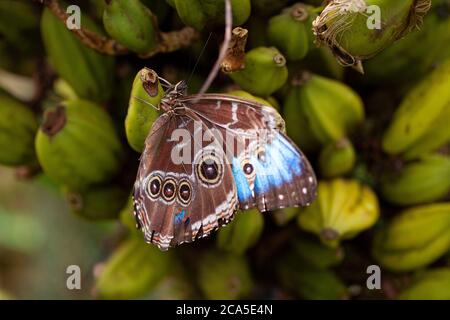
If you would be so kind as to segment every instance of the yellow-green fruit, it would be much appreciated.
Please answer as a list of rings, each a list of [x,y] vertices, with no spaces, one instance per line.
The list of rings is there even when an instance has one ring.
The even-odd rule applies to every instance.
[[[311,23],[315,16],[310,7],[301,3],[297,3],[291,7],[284,9],[281,14],[274,16],[269,20],[267,32],[270,43],[277,47],[286,57],[289,60],[295,61],[304,58],[313,44],[313,35],[311,29]]]
[[[154,25],[156,21],[153,16],[152,12],[138,0],[107,0],[103,16],[103,23],[108,34],[115,39],[121,44],[133,51],[139,53],[147,53],[154,49],[158,44],[157,33],[157,26]]]
[[[330,270],[322,268],[319,268],[300,259],[295,255],[291,254],[279,261],[277,265],[277,274],[283,287],[294,293],[300,298],[311,300],[328,300],[345,299],[348,295],[347,289],[340,279]]]
[[[349,87],[338,81],[305,72],[300,78],[294,79],[292,87],[285,104],[285,114],[289,124],[289,117],[292,116],[297,120],[301,120],[296,126],[305,126],[309,128],[314,138],[308,140],[312,141],[316,140],[323,144],[326,144],[337,141],[345,137],[350,133],[355,130],[356,126],[362,122],[364,118],[364,108],[361,98]],[[295,121],[291,120],[293,124],[295,127]]]
[[[288,78],[288,70],[286,66],[286,61],[283,55],[274,47],[258,47],[247,52],[245,56],[244,69],[242,70],[231,73],[228,75],[244,90],[255,95],[265,97],[270,95],[274,92],[282,87]]]
[[[254,286],[252,278],[248,264],[244,256],[228,254],[222,252],[210,251],[201,259],[202,263],[198,264],[198,280],[200,288],[206,299],[241,299],[249,296]]]
[[[319,166],[321,174],[326,178],[330,178],[345,174],[351,171],[354,166],[356,159],[355,151],[352,144],[349,140],[344,138],[336,142],[326,145],[322,150],[319,156]]]
[[[406,289],[401,293],[398,299],[403,300],[450,300],[450,268],[441,268],[435,269],[428,270],[420,274],[414,279],[412,284]]]
[[[300,259],[317,268],[322,268],[324,269],[338,265],[342,261],[344,257],[344,253],[342,248],[332,248],[325,246],[321,243],[314,239],[311,239],[307,237],[300,237],[293,242],[293,249],[295,253]]]
[[[118,216],[120,211],[126,203],[128,196],[128,192],[116,186],[112,185],[113,186],[95,186],[84,191],[80,192],[74,192],[68,191],[65,196],[72,212],[81,217],[90,220],[97,220],[116,219]]]
[[[41,25],[41,31],[44,45],[50,62],[60,76],[67,81],[80,97],[96,101],[105,101],[110,97],[113,89],[114,61],[112,58],[101,54],[86,46],[67,28],[65,24],[56,17],[46,8],[42,14]],[[82,22],[82,26],[95,32],[100,32],[97,26],[91,21],[87,15],[83,15]]]
[[[434,130],[434,122],[438,121],[447,106],[450,102],[450,90],[448,90],[450,83],[450,58],[431,74],[412,89],[404,99],[396,112],[390,125],[384,135],[382,143],[383,150],[390,154],[398,154],[408,151],[409,148],[414,148],[414,144],[424,136],[427,135],[428,130]]]
[[[380,229],[375,236],[373,243],[373,254],[375,258],[381,265],[387,269],[395,271],[409,271],[421,268],[433,262],[446,253],[450,248],[450,203],[437,203],[408,209],[395,216],[391,222]]]
[[[318,42],[329,47],[342,64],[355,66],[361,69],[361,60],[372,57],[418,26],[429,9],[431,4],[431,0],[399,0],[395,1],[387,0],[333,0],[328,2],[326,7],[313,23],[313,29]]]
[[[319,182],[317,199],[300,213],[298,221],[301,228],[314,233],[319,236],[323,243],[332,247],[338,246],[341,240],[352,238],[361,232],[373,226],[378,219],[379,215],[379,206],[377,198],[374,192],[367,186],[362,184],[355,180],[334,179],[328,182],[324,181]]]
[[[264,219],[262,214],[256,209],[242,212],[237,214],[231,223],[219,231],[217,239],[217,244],[220,249],[237,254],[243,254],[248,249],[257,243],[262,233],[264,225]]]
[[[44,119],[36,137],[35,144],[38,159],[45,173],[53,180],[59,184],[78,191],[83,190],[92,185],[106,182],[114,178],[120,167],[123,156],[123,149],[110,117],[102,108],[91,102],[84,100],[68,100],[57,106],[47,110],[44,115]]]
[[[169,253],[163,253],[155,247],[149,245],[137,237],[130,237],[117,248],[106,262],[96,284],[95,289],[100,298],[107,299],[127,299],[138,298],[151,290],[168,274],[170,267],[176,263],[173,256]]]
[[[446,0],[433,0],[430,12],[425,16],[423,26],[419,29],[413,31],[405,37],[392,45],[372,59],[368,60],[364,65],[367,76],[365,79],[371,82],[395,84],[405,81],[414,81],[420,78],[437,65],[447,58],[450,58],[450,28],[450,1]]]
[[[192,283],[192,278],[189,273],[189,271],[185,269],[183,265],[173,266],[172,267],[173,270],[160,281],[158,283],[147,295],[143,297],[144,299],[155,300],[181,300],[198,299],[198,294],[196,291],[196,287],[194,283]]]
[[[134,80],[129,100],[129,104],[127,114],[125,121],[125,128],[127,140],[132,148],[138,152],[142,152],[145,145],[145,140],[153,123],[161,113],[157,110],[159,103],[164,94],[164,91],[159,81],[156,73],[152,70],[144,68],[138,72]],[[150,88],[148,93],[144,87],[145,82]]]
[[[384,199],[394,204],[403,205],[409,205],[420,204],[434,201],[443,198],[450,190],[450,156],[437,155],[427,155],[413,162],[407,164],[402,168],[398,174],[388,174],[380,181],[380,190]]]
[[[38,128],[38,124],[34,114],[29,108],[13,98],[0,94],[0,164],[11,166],[34,164],[36,161],[36,157],[34,149],[34,137]]]
[[[177,12],[181,19],[185,24],[193,27],[198,30],[213,27],[224,23],[225,19],[225,0],[173,0]],[[241,25],[250,17],[251,5],[250,0],[230,0],[232,11],[233,25]]]

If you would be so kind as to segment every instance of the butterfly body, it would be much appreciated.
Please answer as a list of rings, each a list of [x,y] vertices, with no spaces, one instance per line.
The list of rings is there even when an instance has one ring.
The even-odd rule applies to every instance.
[[[160,104],[164,112],[154,123],[146,140],[133,192],[135,215],[138,225],[142,228],[147,242],[154,243],[162,250],[206,236],[221,226],[230,222],[238,208],[243,210],[256,207],[262,212],[287,207],[308,205],[314,200],[316,192],[316,178],[308,161],[297,147],[285,134],[284,121],[275,109],[258,103],[230,96],[217,94],[185,95],[185,85],[181,81],[165,94]]]

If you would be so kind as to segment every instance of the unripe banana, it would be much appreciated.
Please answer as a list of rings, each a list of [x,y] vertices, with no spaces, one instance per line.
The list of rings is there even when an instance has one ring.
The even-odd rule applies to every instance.
[[[173,0],[177,12],[181,19],[185,24],[193,27],[198,30],[201,30],[205,28],[210,28],[222,24],[225,19],[225,0]],[[233,20],[233,25],[241,25],[249,18],[251,9],[250,0],[230,0]]]
[[[424,79],[407,95],[394,115],[393,119],[383,138],[382,144],[384,151],[390,154],[399,154],[413,148],[415,143],[421,138],[426,135],[428,130],[434,129],[434,123],[440,119],[442,112],[447,112],[445,109],[450,102],[450,90],[448,90],[450,83],[450,59],[438,67],[434,72]]]
[[[160,114],[157,109],[160,101],[164,94],[164,91],[159,81],[157,74],[152,70],[145,68],[139,71],[135,77],[130,95],[127,115],[125,121],[125,128],[127,139],[131,147],[136,151],[140,153],[143,151],[145,144],[145,140],[153,123]]]
[[[352,170],[355,164],[356,158],[355,151],[352,144],[352,142],[345,138],[327,145],[322,149],[322,150],[319,156],[319,165],[320,171],[323,177],[327,178],[331,178],[346,174]]]
[[[64,79],[60,78],[59,78],[57,79],[56,79],[53,85],[53,90],[56,94],[56,95],[64,100],[68,100],[75,99],[79,98],[76,93]]]
[[[294,87],[290,90],[297,90],[288,94],[288,102],[285,106],[285,113],[287,118],[296,112],[300,114],[296,118],[301,118],[305,119],[298,124],[307,125],[316,140],[320,141],[324,145],[341,139],[345,137],[355,129],[357,125],[363,121],[364,117],[364,110],[361,98],[349,87],[335,80],[329,79],[306,72],[304,72],[301,76],[293,81]],[[311,141],[315,139],[307,139]],[[290,110],[294,108],[297,110]]]
[[[441,199],[450,191],[450,157],[436,154],[437,155],[428,155],[421,158],[404,166],[398,174],[388,174],[380,180],[380,190],[384,199],[394,204],[401,205],[410,205],[426,203]]]
[[[36,164],[36,157],[34,149],[34,137],[38,128],[38,124],[34,114],[29,108],[18,101],[3,94],[0,94],[0,164],[9,166],[28,165]]]
[[[241,97],[245,99],[251,100],[265,105],[274,107],[275,109],[279,110],[279,106],[277,102],[274,98],[270,97],[267,98],[267,100],[260,97],[255,96],[245,91],[241,90],[235,90],[233,91],[227,92],[226,94],[233,96]],[[272,101],[267,101],[270,100]]]
[[[133,51],[139,53],[148,53],[156,47],[158,42],[156,20],[150,10],[138,0],[107,0],[103,17],[103,23],[108,34],[115,39],[121,44]]]
[[[313,29],[318,43],[328,46],[343,65],[353,66],[362,71],[361,61],[372,57],[408,33],[421,23],[423,17],[431,7],[431,0],[399,0],[395,1],[387,0],[333,0],[328,2],[326,7],[313,23]]]
[[[244,69],[242,70],[231,73],[228,75],[244,90],[255,95],[265,97],[270,95],[283,86],[288,77],[288,70],[286,66],[286,61],[283,55],[274,47],[258,47],[247,52],[245,56]]]
[[[94,184],[104,183],[114,178],[120,167],[123,157],[123,150],[110,116],[100,107],[86,100],[69,100],[56,107],[47,110],[44,115],[44,119],[36,137],[35,143],[38,159],[45,173],[56,182],[73,190],[81,191]]]
[[[403,300],[450,300],[450,268],[439,268],[435,269],[427,270],[420,274],[414,279],[412,284],[399,295],[398,299]]]
[[[262,233],[264,225],[264,219],[261,213],[256,208],[251,210],[245,211],[237,214],[232,222],[225,227],[219,230],[217,238],[217,245],[220,249],[236,254],[243,254],[248,249],[257,243]]]
[[[316,15],[313,12],[311,7],[301,3],[297,3],[291,7],[283,10],[281,14],[273,17],[269,20],[267,31],[270,43],[277,47],[285,55],[287,59],[293,61],[300,60],[306,56],[313,44],[313,35],[311,29],[312,21]]]
[[[114,68],[114,61],[112,57],[102,55],[87,47],[67,28],[65,24],[56,17],[46,8],[42,14],[41,25],[41,30],[43,41],[47,54],[52,65],[60,76],[67,81],[80,97],[102,102],[107,100],[111,95],[112,91]],[[87,15],[83,15],[82,23],[84,27],[96,32],[101,32],[90,19]]]
[[[405,210],[395,217],[391,222],[380,229],[375,236],[373,243],[373,254],[376,260],[384,267],[390,270],[397,271],[411,271],[425,266],[436,260],[450,249],[450,203],[438,203],[434,204],[421,206]]]
[[[329,182],[321,181],[318,187],[318,198],[311,206],[304,209],[300,214],[298,220],[299,226],[303,229],[314,233],[319,236],[323,243],[332,247],[337,247],[341,240],[349,239],[374,225],[379,216],[379,206],[377,198],[374,192],[367,186],[363,185],[355,180],[335,179]]]
[[[88,220],[99,220],[116,219],[118,216],[120,211],[126,203],[128,197],[128,193],[119,187],[112,185],[114,186],[99,186],[92,187],[87,190],[80,192],[72,192],[70,191],[66,192],[66,199],[73,213]]]
[[[248,264],[244,256],[237,255],[225,254],[222,252],[208,251],[202,259],[202,263],[198,264],[198,282],[201,290],[207,299],[217,299],[226,300],[241,299],[249,296],[252,290],[254,285]]]
[[[394,84],[409,81],[415,81],[425,75],[437,65],[447,58],[450,58],[450,23],[450,0],[433,0],[430,12],[425,16],[423,26],[418,30],[413,31],[404,38],[395,43],[372,59],[365,62],[364,67],[367,75],[366,80],[372,83]]]
[[[330,270],[316,267],[298,258],[296,255],[290,254],[282,259],[277,265],[277,276],[284,287],[300,298],[311,300],[329,300],[346,299],[348,296],[348,290],[338,277]]]
[[[148,246],[146,243],[137,237],[130,237],[116,249],[106,262],[100,275],[96,282],[95,291],[101,299],[130,299],[140,297],[152,289],[167,275],[171,265],[176,264],[171,253],[163,253],[155,247]]]

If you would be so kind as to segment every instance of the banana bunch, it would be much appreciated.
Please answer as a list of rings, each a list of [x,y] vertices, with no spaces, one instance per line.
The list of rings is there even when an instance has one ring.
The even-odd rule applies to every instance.
[[[301,3],[297,3],[291,7],[284,9],[280,14],[270,18],[267,29],[267,32],[270,43],[279,48],[288,60],[294,61],[303,59],[306,56],[313,44],[313,35],[311,31],[311,24],[316,15],[314,14],[312,7]]]
[[[344,283],[338,278],[334,272],[329,269],[317,266],[304,260],[294,252],[286,255],[277,263],[276,268],[277,277],[283,286],[300,298],[311,300],[331,300],[344,299],[348,298],[348,291]]]
[[[450,130],[448,130],[448,118],[450,114],[450,92],[448,89],[450,85],[450,59],[448,59],[433,72],[414,87],[404,99],[395,113],[391,123],[384,135],[382,142],[383,150],[389,154],[402,155],[407,159],[413,159],[424,154],[435,150],[450,141]]]
[[[431,0],[399,0],[395,1],[387,0],[333,0],[327,2],[326,6],[319,16],[313,21],[313,29],[317,42],[330,48],[340,63],[346,66],[353,66],[363,73],[362,61],[372,57],[393,43],[407,34],[414,28],[421,24],[423,17],[431,7]]]
[[[191,26],[198,30],[200,30],[213,27],[224,22],[225,12],[225,0],[174,0],[172,1],[177,12],[182,21],[187,25]],[[241,25],[249,18],[251,10],[251,5],[250,0],[230,0],[233,20],[233,25]]]
[[[356,160],[356,156],[354,148],[352,144],[348,139],[344,138],[336,142],[333,142],[325,146],[321,151],[319,157],[319,169],[322,176],[326,178],[331,178],[343,175],[351,171],[355,164]]]
[[[433,262],[450,250],[450,203],[438,203],[411,208],[404,211],[394,217],[392,221],[378,230],[373,241],[373,255],[378,262],[384,267],[393,271],[409,271],[426,266]]]
[[[228,74],[232,80],[238,84],[242,89],[252,94],[263,97],[269,96],[284,85],[288,77],[288,70],[286,66],[286,58],[274,47],[258,47],[247,52],[245,56],[244,69],[237,71]]]
[[[156,48],[158,41],[158,32],[156,23],[156,19],[148,8],[138,0],[112,0],[106,2],[105,9],[103,15],[103,22],[105,29],[109,35],[115,39],[121,44],[133,51],[142,54],[147,53]]]
[[[43,122],[40,127],[35,140],[35,146],[38,159],[45,173],[53,180],[59,184],[67,187],[71,190],[82,191],[95,184],[103,183],[112,180],[120,168],[123,157],[123,149],[110,117],[102,108],[91,102],[84,100],[68,100],[55,107],[46,110]]]
[[[75,91],[79,97],[100,102],[104,102],[111,96],[113,87],[114,61],[112,57],[102,55],[87,47],[67,28],[65,24],[52,14],[47,7],[42,14],[41,23],[41,30],[43,42],[50,62],[56,71]],[[101,34],[100,30],[87,15],[83,15],[82,26],[83,27]]]
[[[422,77],[436,65],[438,65],[444,60],[450,57],[450,22],[450,0],[434,0],[429,13],[425,16],[423,25],[419,30],[415,30],[402,39],[395,43],[375,57],[365,62],[364,67],[368,76],[366,80],[372,83],[386,83],[393,84],[405,81],[414,81]]]
[[[38,124],[35,115],[29,108],[18,101],[4,94],[0,94],[0,164],[9,166],[30,165],[36,164],[36,157],[34,149],[34,137],[38,129]]]
[[[128,198],[128,192],[117,186],[114,185],[110,186],[95,186],[83,191],[72,191],[66,190],[65,195],[66,199],[72,212],[76,215],[86,219],[95,221],[99,220],[116,219]]]
[[[125,121],[125,131],[128,142],[133,149],[140,153],[143,151],[145,144],[145,140],[150,130],[153,123],[160,114],[158,110],[160,101],[164,94],[164,91],[159,81],[157,74],[152,70],[145,68],[139,71],[134,79],[129,99],[128,109]]]
[[[374,192],[367,186],[362,184],[355,180],[334,179],[328,182],[324,181],[319,182],[318,189],[318,196],[311,206],[304,208],[298,218],[298,223],[301,228],[307,231],[314,233],[319,236],[323,243],[332,247],[337,247],[342,240],[351,238],[374,225],[379,216],[379,206],[377,198]]]
[[[123,242],[106,261],[96,282],[95,288],[95,292],[101,299],[131,299],[140,297],[156,286],[170,271],[172,265],[176,265],[177,262],[171,253],[163,253],[155,247],[149,246],[143,241],[137,237],[130,237]]]
[[[257,243],[262,233],[264,226],[264,219],[262,214],[256,209],[241,212],[236,214],[234,219],[230,224],[219,230],[217,238],[217,245],[219,249],[236,254],[243,254],[248,249]]]
[[[450,157],[447,155],[431,154],[424,156],[413,162],[408,163],[401,169],[399,173],[387,173],[380,181],[380,191],[384,199],[394,204],[401,205],[412,205],[430,202],[441,199],[450,191]]]
[[[284,112],[288,134],[303,148],[310,150],[317,149],[320,145],[324,145],[341,140],[351,134],[355,129],[364,119],[364,108],[361,98],[349,87],[337,81],[307,72],[303,72],[301,76],[293,79],[291,87],[287,93],[284,105]]]
[[[450,268],[438,268],[425,271],[417,275],[410,286],[402,292],[399,297],[400,300],[450,300]]]
[[[232,300],[237,299],[241,299],[249,296],[254,286],[249,266],[244,256],[240,255],[226,254],[222,252],[214,251],[209,250],[201,260],[203,262],[198,265],[198,282],[203,295],[208,299]]]

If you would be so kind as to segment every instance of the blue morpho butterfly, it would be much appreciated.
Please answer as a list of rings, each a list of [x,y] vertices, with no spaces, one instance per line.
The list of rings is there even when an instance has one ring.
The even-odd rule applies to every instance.
[[[317,182],[311,165],[299,149],[285,133],[284,121],[274,108],[256,102],[222,94],[208,94],[186,95],[186,85],[183,80],[167,90],[159,105],[164,112],[154,123],[146,140],[133,192],[135,215],[138,226],[142,228],[147,242],[155,244],[162,250],[206,236],[221,226],[230,222],[238,208],[243,210],[255,207],[262,212],[288,207],[309,205],[315,199]]]

